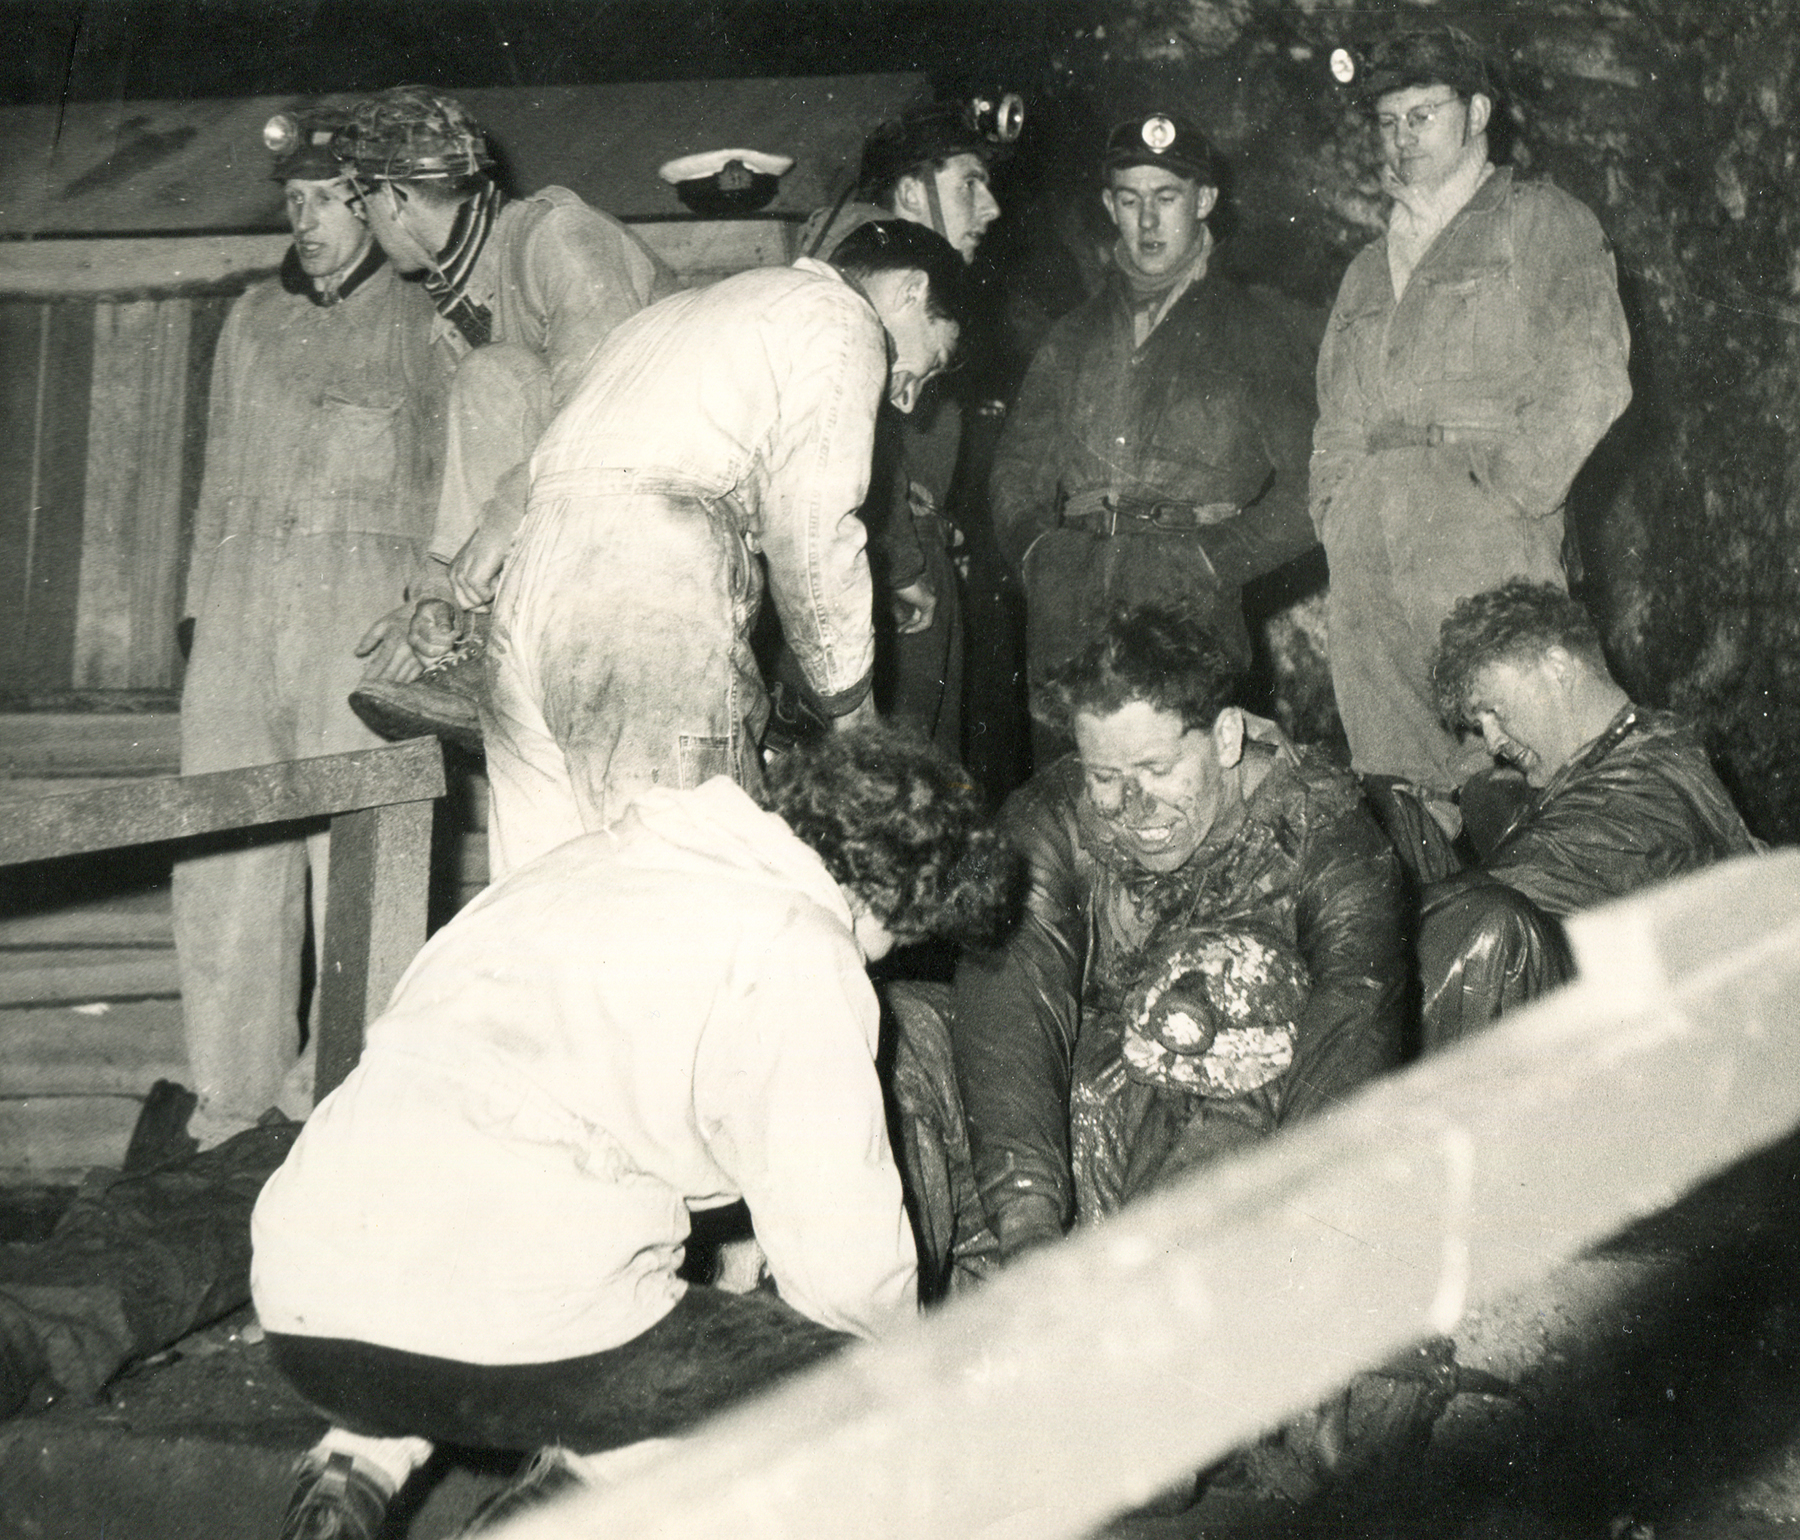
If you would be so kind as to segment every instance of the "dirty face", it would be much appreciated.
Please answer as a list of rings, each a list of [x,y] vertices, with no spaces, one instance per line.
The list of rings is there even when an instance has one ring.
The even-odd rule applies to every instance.
[[[1410,87],[1381,96],[1376,103],[1376,120],[1386,167],[1402,185],[1428,190],[1442,184],[1455,170],[1469,144],[1486,129],[1492,105],[1485,95],[1476,94],[1464,99],[1446,84]]]
[[[1521,770],[1531,787],[1543,787],[1586,742],[1565,680],[1547,657],[1522,661],[1495,661],[1476,671],[1471,681],[1464,714],[1478,727],[1489,753]]]
[[[1133,264],[1146,275],[1160,276],[1174,270],[1187,260],[1202,237],[1205,219],[1216,203],[1218,189],[1200,184],[1163,167],[1144,165],[1120,168],[1110,173],[1108,188],[1101,194],[1108,213],[1118,230]]]
[[[1211,729],[1185,729],[1180,716],[1140,699],[1109,713],[1076,712],[1072,727],[1083,771],[1085,799],[1116,840],[1145,870],[1168,873],[1181,867],[1195,852],[1219,818],[1242,795],[1236,773],[1242,754],[1243,716],[1236,707],[1227,707]]]
[[[361,216],[354,188],[345,177],[326,180],[290,179],[284,183],[285,212],[294,235],[294,245],[302,270],[312,278],[327,278],[344,271],[360,259],[372,239],[368,227]]]

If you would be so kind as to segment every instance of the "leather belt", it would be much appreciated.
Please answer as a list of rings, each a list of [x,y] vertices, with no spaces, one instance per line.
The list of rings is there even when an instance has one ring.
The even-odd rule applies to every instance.
[[[1172,532],[1189,532],[1212,526],[1241,512],[1241,506],[1235,503],[1200,504],[1176,500],[1114,502],[1109,498],[1075,498],[1061,511],[1060,521],[1063,526],[1078,528],[1106,539],[1137,527]]]

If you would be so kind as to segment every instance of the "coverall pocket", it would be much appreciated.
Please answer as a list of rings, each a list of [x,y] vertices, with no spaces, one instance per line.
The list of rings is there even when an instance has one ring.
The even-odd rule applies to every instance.
[[[718,775],[733,776],[734,760],[731,738],[727,737],[684,734],[678,735],[678,765],[681,790],[693,789]]]
[[[305,500],[311,512],[309,533],[330,533],[351,529],[374,533],[407,534],[411,531],[397,527],[406,501],[398,495],[399,437],[402,408],[400,400],[355,402],[328,395],[320,401],[316,468],[312,498]]]
[[[1511,342],[1520,305],[1507,264],[1493,264],[1476,268],[1460,268],[1453,273],[1427,278],[1430,322],[1419,334],[1437,338],[1444,379],[1463,379],[1493,372],[1496,359],[1511,356]]]

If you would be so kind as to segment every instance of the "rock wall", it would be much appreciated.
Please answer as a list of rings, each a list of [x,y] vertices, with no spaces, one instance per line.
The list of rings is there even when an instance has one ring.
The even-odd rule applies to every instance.
[[[1333,46],[1364,44],[1407,26],[1453,21],[1485,44],[1508,86],[1494,151],[1525,175],[1548,177],[1590,205],[1614,242],[1633,335],[1634,403],[1584,469],[1570,502],[1579,587],[1600,620],[1617,672],[1638,699],[1694,713],[1754,830],[1772,840],[1800,839],[1800,439],[1800,118],[1800,0],[1543,0],[1502,8],[1352,0],[1106,0],[1095,25],[1072,32],[1040,90],[1042,140],[1018,172],[1035,191],[1024,227],[1055,228],[1065,249],[1105,239],[1092,164],[1105,124],[1161,101],[1194,115],[1233,161],[1224,264],[1314,305],[1328,305],[1348,258],[1381,227],[1373,127],[1326,68]]]

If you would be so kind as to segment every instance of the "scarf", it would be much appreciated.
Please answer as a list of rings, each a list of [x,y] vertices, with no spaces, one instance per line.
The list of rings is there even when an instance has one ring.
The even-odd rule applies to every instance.
[[[1494,169],[1486,156],[1486,138],[1478,136],[1467,146],[1457,165],[1443,181],[1429,189],[1402,184],[1384,164],[1382,175],[1383,189],[1395,200],[1389,217],[1387,253],[1395,299],[1402,297],[1411,274],[1435,238],[1466,205]]]
[[[1194,251],[1179,265],[1164,274],[1148,274],[1135,264],[1123,239],[1115,243],[1113,261],[1126,286],[1128,307],[1132,316],[1135,342],[1140,347],[1182,292],[1205,275],[1213,246],[1210,230],[1203,225]]]
[[[422,284],[440,315],[453,324],[472,348],[483,346],[492,340],[492,315],[489,307],[470,298],[465,289],[483,250],[503,201],[499,188],[490,184],[479,195],[460,206],[449,239],[438,255],[435,270],[426,270]]]

